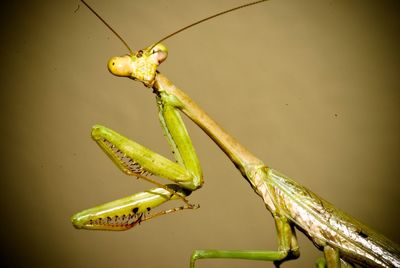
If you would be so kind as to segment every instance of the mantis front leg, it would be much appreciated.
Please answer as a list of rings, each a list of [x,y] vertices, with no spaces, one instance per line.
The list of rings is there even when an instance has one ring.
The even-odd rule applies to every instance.
[[[97,125],[92,128],[92,137],[101,148],[105,152],[121,171],[129,175],[140,177],[157,185],[158,187],[82,211],[72,216],[71,220],[76,228],[107,230],[126,230],[145,220],[161,215],[187,208],[196,208],[196,206],[189,204],[185,197],[195,190],[202,186],[203,182],[200,164],[185,126],[178,111],[179,103],[174,98],[170,98],[167,94],[161,93],[157,96],[157,104],[159,108],[159,114],[161,125],[170,144],[177,163],[166,158],[106,127]],[[180,207],[167,210],[152,215],[148,214],[150,210],[170,200],[181,199],[187,204]],[[165,178],[176,184],[163,185],[148,177],[151,174]]]

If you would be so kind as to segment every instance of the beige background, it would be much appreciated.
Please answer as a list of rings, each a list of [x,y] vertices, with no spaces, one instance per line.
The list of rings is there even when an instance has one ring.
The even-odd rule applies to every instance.
[[[1,85],[2,211],[2,264],[14,267],[187,267],[191,251],[197,248],[276,249],[276,239],[272,218],[256,195],[223,154],[197,127],[187,120],[189,129],[204,169],[205,186],[192,195],[191,201],[201,204],[201,209],[158,218],[125,233],[76,231],[68,221],[71,214],[91,206],[149,188],[149,184],[123,175],[89,138],[90,125],[98,123],[106,125],[165,155],[171,156],[157,120],[156,109],[151,91],[133,80],[112,77],[105,68],[108,57],[127,53],[119,41],[83,6],[74,14],[78,1],[15,1],[15,4],[2,4],[2,60]],[[393,2],[381,1],[281,1],[276,0],[213,20],[164,42],[170,48],[170,57],[159,69],[191,96],[229,132],[269,165],[292,177],[344,210],[399,243],[398,218],[399,208],[400,105],[399,9]],[[135,49],[146,46],[180,27],[211,14],[246,1],[101,1],[91,0],[92,5],[122,34]],[[302,255],[299,261],[289,263],[283,267],[311,267],[320,254],[303,235],[299,235]],[[199,262],[199,267],[273,267],[262,262],[212,260]]]

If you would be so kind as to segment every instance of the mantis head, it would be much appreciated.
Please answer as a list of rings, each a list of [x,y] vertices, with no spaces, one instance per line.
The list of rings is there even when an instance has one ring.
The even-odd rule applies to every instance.
[[[145,86],[152,87],[154,84],[158,65],[166,59],[168,54],[168,49],[160,43],[181,32],[191,28],[196,25],[233,11],[266,1],[268,0],[260,0],[241,5],[212,15],[197,21],[179,29],[176,31],[164,37],[154,44],[145,49],[134,52],[132,50],[124,39],[84,0],[80,1],[96,16],[103,22],[105,26],[109,28],[115,35],[125,46],[130,51],[130,55],[111,58],[108,63],[108,68],[111,73],[117,76],[128,77],[143,82]]]
[[[166,59],[168,55],[168,48],[160,43],[158,43],[147,48],[128,55],[114,57],[109,60],[108,64],[108,68],[111,73],[117,76],[128,77],[142,82],[148,87],[152,87],[157,70],[157,67]]]

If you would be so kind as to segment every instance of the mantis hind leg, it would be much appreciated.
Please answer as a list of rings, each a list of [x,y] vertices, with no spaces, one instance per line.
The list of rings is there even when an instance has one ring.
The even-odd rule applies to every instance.
[[[195,268],[195,262],[200,259],[210,259],[214,258],[225,259],[244,259],[249,260],[272,261],[278,267],[283,262],[289,260],[299,258],[299,250],[295,233],[292,225],[287,221],[286,217],[274,216],[277,231],[279,247],[277,251],[248,250],[195,250],[191,256],[190,265],[191,268]]]
[[[324,257],[319,258],[316,262],[315,266],[318,268],[326,268],[324,267],[331,268],[337,268],[341,267],[344,268],[350,268],[355,267],[354,265],[340,258],[340,255],[338,250],[328,245],[327,245],[323,247]]]

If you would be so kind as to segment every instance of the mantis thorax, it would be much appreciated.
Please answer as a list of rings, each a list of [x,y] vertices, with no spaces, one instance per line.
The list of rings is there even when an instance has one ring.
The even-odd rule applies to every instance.
[[[154,83],[157,67],[167,58],[168,54],[168,48],[159,43],[142,50],[139,50],[130,55],[119,56],[111,58],[108,63],[108,68],[111,73],[117,76],[128,77],[135,80],[141,81],[144,85],[148,87],[152,87]]]

